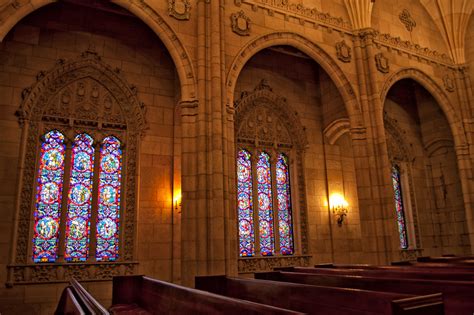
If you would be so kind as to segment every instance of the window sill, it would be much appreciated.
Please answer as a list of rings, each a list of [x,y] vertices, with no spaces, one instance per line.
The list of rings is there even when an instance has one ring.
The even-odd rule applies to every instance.
[[[241,274],[246,273],[250,273],[266,271],[273,271],[273,268],[282,267],[287,267],[294,266],[305,267],[310,265],[310,261],[312,256],[308,255],[298,255],[286,256],[280,255],[282,256],[273,256],[251,257],[242,257],[238,259],[238,272]]]
[[[8,265],[8,278],[7,287],[12,287],[13,285],[26,284],[61,283],[69,282],[72,277],[81,282],[88,281],[106,281],[111,280],[113,276],[126,275],[134,274],[138,263],[134,261],[128,261],[126,262],[90,262],[68,263],[47,263],[25,264],[16,264]]]

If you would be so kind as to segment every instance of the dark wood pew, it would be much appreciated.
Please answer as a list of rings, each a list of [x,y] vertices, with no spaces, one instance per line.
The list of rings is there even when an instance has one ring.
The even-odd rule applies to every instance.
[[[451,272],[447,271],[439,272],[435,272],[431,270],[425,270],[421,269],[412,270],[410,269],[401,271],[396,269],[353,269],[323,268],[299,267],[283,267],[274,269],[278,271],[296,272],[307,273],[323,274],[346,275],[352,275],[383,278],[421,279],[444,280],[453,281],[474,281],[474,273]]]
[[[85,315],[108,315],[109,313],[81,284],[74,279],[72,279],[69,286],[64,289],[63,291],[55,313],[57,315],[69,314],[74,315],[84,314]]]
[[[185,287],[142,276],[120,276],[113,278],[113,297],[111,310],[112,314],[136,314],[140,312],[143,314],[214,314],[218,313],[225,314],[303,314],[298,312],[242,300],[227,297],[195,289]]]
[[[382,270],[412,271],[417,271],[419,270],[429,272],[447,272],[470,273],[474,273],[474,266],[469,266],[452,264],[440,263],[417,263],[403,262],[403,264],[392,265],[390,266],[385,266],[362,264],[333,264],[329,263],[321,264],[317,264],[313,267],[318,268],[357,269]]]
[[[443,306],[441,293],[425,296],[418,296],[396,293],[379,292],[362,290],[308,285],[251,279],[229,278],[225,276],[203,276],[196,278],[196,288],[231,297],[303,312],[311,314],[345,314],[349,315],[364,314],[443,314]]]
[[[274,271],[275,272],[256,273],[255,278],[261,279],[288,282],[305,284],[323,286],[342,287],[385,292],[395,292],[418,295],[424,295],[442,292],[443,296],[446,314],[467,314],[471,315],[474,311],[474,282],[464,281],[455,281],[435,280],[413,279],[382,278],[342,275],[314,274]]]
[[[474,257],[470,256],[444,256],[438,257],[424,256],[420,256],[422,257],[417,257],[417,262],[420,263],[430,262],[433,263],[443,263],[471,265],[474,258]]]

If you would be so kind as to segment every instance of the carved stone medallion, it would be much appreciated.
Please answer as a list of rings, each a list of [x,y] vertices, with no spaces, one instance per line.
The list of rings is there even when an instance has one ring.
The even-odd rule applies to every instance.
[[[384,53],[379,53],[375,55],[375,60],[377,68],[380,72],[384,73],[384,74],[389,72],[389,63],[388,58],[387,58],[382,54]]]
[[[240,11],[232,14],[231,16],[232,28],[233,32],[241,36],[248,36],[250,35],[250,31],[251,23],[250,18],[246,16],[243,10]]]
[[[179,20],[188,20],[190,19],[190,15],[191,5],[189,1],[190,0],[169,0],[168,3],[168,11],[169,15]]]
[[[451,75],[447,74],[443,76],[443,81],[445,89],[449,92],[454,92],[455,88],[455,83]]]
[[[411,16],[410,12],[406,9],[405,9],[399,14],[399,18],[401,22],[405,25],[406,29],[410,32],[416,27],[416,22]]]
[[[336,43],[336,51],[338,59],[346,63],[351,61],[351,47],[350,47],[346,44],[344,40],[343,40],[340,42]]]

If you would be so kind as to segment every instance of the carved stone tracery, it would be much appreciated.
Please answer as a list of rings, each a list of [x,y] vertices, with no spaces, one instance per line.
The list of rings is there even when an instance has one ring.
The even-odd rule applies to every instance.
[[[35,162],[38,154],[40,137],[44,132],[54,128],[63,131],[66,135],[75,132],[88,132],[99,142],[105,134],[115,134],[125,146],[124,153],[124,167],[122,182],[124,200],[122,200],[120,245],[120,262],[132,262],[134,255],[135,223],[136,217],[136,196],[137,174],[136,165],[138,157],[138,142],[146,127],[144,105],[139,102],[134,92],[124,79],[109,66],[101,61],[100,57],[93,51],[88,51],[78,58],[68,62],[58,62],[54,68],[47,72],[42,72],[35,84],[22,93],[23,100],[16,114],[26,136],[24,137],[26,146],[22,153],[24,157],[20,194],[17,207],[18,217],[16,246],[12,263],[9,267],[9,281],[18,283],[31,282],[66,281],[67,276],[77,274],[70,265],[63,264],[62,269],[66,274],[59,272],[60,264],[34,264],[28,259],[31,234],[30,218],[34,207],[32,200],[34,195],[36,170]],[[125,269],[111,262],[111,269],[117,269],[114,274],[124,274]],[[94,269],[86,278],[95,277],[97,267],[86,267]],[[85,263],[80,266],[92,265]]]
[[[303,164],[303,153],[308,143],[304,129],[295,111],[292,110],[285,98],[275,94],[268,82],[264,78],[255,88],[252,92],[243,92],[240,99],[235,102],[235,124],[236,144],[244,146],[249,146],[255,148],[275,149],[289,155],[291,161],[294,161],[296,165],[296,171],[295,182],[298,190],[300,219],[299,225],[301,244],[301,254],[308,254],[308,237],[305,182]],[[293,156],[290,152],[295,152]]]

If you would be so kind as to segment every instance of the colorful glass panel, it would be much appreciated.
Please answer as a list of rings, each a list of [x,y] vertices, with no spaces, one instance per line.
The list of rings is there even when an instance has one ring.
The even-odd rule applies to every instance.
[[[40,161],[38,176],[38,182],[36,200],[36,206],[34,214],[34,220],[33,257],[33,262],[55,262],[57,258],[59,229],[60,213],[62,194],[62,187],[64,171],[64,158],[65,152],[64,135],[57,130],[53,130],[44,135],[44,140],[41,146]]]
[[[286,156],[280,153],[276,165],[276,178],[277,190],[278,212],[279,232],[280,240],[280,252],[284,255],[291,255],[294,253],[293,244],[293,234],[292,217],[291,200],[290,185],[288,164],[288,160]]]
[[[237,161],[237,194],[238,202],[237,206],[238,210],[239,236],[240,256],[244,257],[253,256],[254,254],[254,233],[252,191],[252,180],[251,157],[250,153],[244,149],[238,152]]]
[[[119,234],[120,195],[121,187],[121,182],[122,152],[120,147],[121,143],[117,138],[110,136],[103,140],[100,157],[99,194],[98,213],[96,231],[97,238],[96,257],[96,261],[113,261],[118,258],[119,250],[119,242],[118,238]]]
[[[91,208],[94,156],[93,140],[88,134],[80,134],[76,136],[72,149],[72,153],[70,179],[70,185],[68,197],[68,208],[66,229],[65,261],[86,261],[88,257],[89,231]]]
[[[270,256],[274,254],[273,221],[272,193],[271,180],[270,157],[266,152],[262,152],[259,157],[257,164],[257,182],[258,200],[259,218],[260,250],[262,256]]]
[[[400,242],[401,249],[408,249],[408,242],[406,226],[405,215],[404,210],[402,190],[400,176],[400,168],[395,164],[392,168],[392,181],[394,192],[394,196],[395,206],[397,217],[398,226]]]

